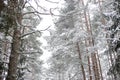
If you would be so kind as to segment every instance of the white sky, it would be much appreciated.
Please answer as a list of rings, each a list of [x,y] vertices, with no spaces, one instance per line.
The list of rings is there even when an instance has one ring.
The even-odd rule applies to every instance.
[[[39,29],[37,30],[43,30],[50,26],[51,26],[50,29],[54,29],[54,24],[52,20],[54,18],[50,15],[41,15],[42,19],[43,18],[41,22],[37,28]],[[48,2],[44,0],[40,0],[40,4],[42,7],[46,7],[44,8],[48,10],[47,13],[49,12],[51,8],[61,7],[62,0],[55,0],[53,1],[55,2],[59,2],[59,4],[51,3]],[[40,59],[44,60],[45,63],[49,58],[51,56],[51,52],[49,52],[46,50],[42,48],[44,52],[42,56],[41,55]],[[41,38],[38,39],[42,42],[42,45],[43,47],[47,45],[47,43],[45,39],[42,37],[47,36],[49,36],[49,34],[50,36],[49,31],[43,31],[43,34]],[[43,66],[47,68],[47,64],[46,62]],[[58,11],[54,11],[55,14],[58,14]],[[52,2],[53,0],[51,0]],[[50,0],[49,0],[49,1],[50,1]]]

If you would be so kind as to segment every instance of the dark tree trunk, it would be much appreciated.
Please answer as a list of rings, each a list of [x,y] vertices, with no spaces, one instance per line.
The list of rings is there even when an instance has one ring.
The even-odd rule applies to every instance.
[[[8,75],[6,80],[16,80],[17,76],[17,67],[19,54],[20,44],[20,32],[19,29],[18,31],[16,27],[14,30],[13,39],[13,41],[11,51],[10,60],[9,58],[9,63],[8,67],[9,67],[8,71]]]
[[[25,0],[19,0],[21,1],[17,0],[9,0],[8,6],[9,4],[10,8],[9,12],[12,12],[10,14],[14,15],[13,19],[14,17],[13,22],[14,22],[13,27],[14,25],[13,31],[14,31],[13,33],[13,37],[11,47],[11,52],[9,60],[8,69],[8,74],[6,80],[17,80],[17,67],[19,59],[19,58],[20,53],[19,55],[20,50],[19,52],[20,48],[21,40],[20,38],[21,34],[20,30],[21,32],[20,26],[17,26],[18,23],[20,24],[21,24],[21,18],[22,20],[21,16],[22,12],[21,14],[21,9],[19,7],[21,6],[20,1],[24,2],[23,1]],[[17,24],[16,21],[18,22]],[[16,11],[18,12],[15,12]]]

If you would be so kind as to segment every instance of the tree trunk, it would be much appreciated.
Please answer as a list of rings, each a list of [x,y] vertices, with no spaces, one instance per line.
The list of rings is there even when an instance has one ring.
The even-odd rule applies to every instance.
[[[94,67],[96,67],[95,64],[95,59],[94,54],[91,54],[92,64],[93,67],[92,67],[95,79],[96,80],[97,80],[96,68]]]
[[[99,71],[100,73],[99,68],[98,61],[96,53],[94,54],[95,56],[95,62],[96,68],[97,80],[100,80],[100,75]]]
[[[101,68],[99,57],[98,54],[98,51],[94,51],[94,58],[93,56],[94,60],[95,64],[94,62],[95,66],[95,73],[97,77],[95,77],[99,80],[102,79],[103,80],[102,73],[99,73],[103,71],[99,69]],[[92,29],[90,16],[89,11],[88,9],[88,19],[89,27],[89,31],[90,35],[93,36]],[[92,37],[91,37],[89,41],[90,43],[89,44],[94,47],[94,41],[93,37]],[[97,52],[97,53],[96,54],[96,52]],[[100,76],[101,76],[101,77],[100,78]]]
[[[80,51],[79,43],[77,42],[76,46],[77,44],[77,50],[79,54],[79,58],[81,62],[82,62],[82,57]],[[80,65],[81,65],[82,72],[83,76],[83,80],[86,80],[86,77],[84,68],[82,63]]]
[[[20,26],[18,26],[18,24],[21,25],[21,18],[22,20],[21,13],[22,15],[21,10],[19,7],[21,7],[20,1],[18,0],[9,0],[8,3],[9,7],[10,5],[10,11],[9,9],[10,15],[14,15],[13,20],[14,24],[11,26],[14,26],[13,30],[14,32],[13,33],[13,37],[11,47],[11,52],[9,60],[8,69],[8,74],[6,80],[17,80],[17,70],[18,60],[20,53],[19,55],[20,50],[19,52],[20,48],[21,40],[20,38],[21,34]],[[21,0],[22,2],[25,0]]]
[[[91,64],[91,60],[90,56],[87,56],[88,64],[88,68],[89,76],[89,80],[92,80],[92,75]],[[85,46],[88,47],[89,43],[89,40],[88,43],[86,38],[85,42]],[[86,49],[87,54],[88,53],[88,49]]]
[[[101,64],[98,53],[97,51],[98,63],[100,71],[101,80],[103,80],[102,70],[101,65]]]
[[[12,42],[14,42],[12,44],[10,57],[8,67],[9,67],[8,72],[7,79],[5,80],[16,80],[17,76],[17,67],[19,54],[20,44],[20,32],[19,29],[18,31],[16,27],[14,30],[13,38]]]
[[[89,80],[92,80],[92,74],[90,62],[90,57],[88,55],[87,59],[88,57],[88,61],[89,73],[89,77],[90,75]]]

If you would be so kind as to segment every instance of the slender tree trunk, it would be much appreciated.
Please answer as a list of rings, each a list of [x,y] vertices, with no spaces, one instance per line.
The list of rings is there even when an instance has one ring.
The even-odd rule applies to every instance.
[[[91,59],[89,55],[87,56],[88,62],[88,68],[89,76],[89,80],[92,80],[92,76],[91,63]],[[85,43],[86,48],[88,47],[89,43],[89,41],[88,43],[86,38]],[[86,51],[88,54],[88,49],[86,49]]]
[[[96,80],[97,80],[96,70],[95,66],[96,68],[95,64],[95,61],[94,54],[91,54],[92,64],[93,67],[92,67],[95,79]]]
[[[96,80],[100,80],[100,76],[98,66],[96,55],[94,52],[91,56],[92,58],[92,62],[93,68],[95,79]]]
[[[95,52],[98,52],[93,54],[95,54],[95,58],[96,60],[95,61],[96,65],[96,69],[98,80],[101,80],[99,79],[103,80],[102,71],[99,58],[98,51]],[[89,29],[91,36],[93,36],[91,23],[89,11],[88,9],[88,18],[89,24],[90,28],[89,26],[90,29]],[[94,39],[92,37],[90,42],[92,45],[93,47],[94,45]],[[101,76],[101,77],[100,78],[100,76]]]
[[[92,74],[91,67],[90,63],[91,65],[90,61],[90,57],[88,55],[87,59],[88,57],[88,62],[89,72],[89,76],[90,76],[89,80],[92,80]]]
[[[91,61],[89,56],[87,56],[88,62],[88,68],[89,76],[89,80],[92,80],[92,74],[91,65]],[[84,9],[84,13],[86,24],[87,30],[89,33],[89,24],[88,23],[86,11]],[[89,44],[89,40],[85,39],[85,44],[86,48],[87,48]],[[84,7],[84,3],[83,0],[82,0],[82,4]],[[88,50],[86,49],[87,54],[88,52]],[[82,29],[84,30],[83,26]]]
[[[102,74],[102,70],[100,70],[101,68],[99,57],[98,55],[98,51],[94,51],[97,52],[97,53],[94,53],[95,57],[95,62],[96,68],[97,78],[98,80],[102,79],[103,80]],[[88,9],[88,19],[90,28],[89,26],[90,31],[89,29],[90,32],[88,32],[92,35],[91,36],[93,36],[92,29],[90,16],[89,11]],[[91,37],[90,45],[91,44],[94,48],[94,41],[93,37]],[[101,77],[100,78],[100,76],[101,76]]]
[[[101,80],[103,80],[102,70],[101,65],[101,64],[98,53],[97,51],[97,58],[98,56],[97,60],[98,58],[98,63],[100,71]]]
[[[95,54],[95,63],[96,67],[97,79],[100,80],[100,72],[99,74],[100,70],[99,72],[99,66],[97,56],[95,52],[94,56]]]
[[[78,41],[76,45],[77,45],[77,53],[78,51],[80,61],[82,62],[82,57],[81,54],[80,49]],[[83,78],[83,80],[86,80],[86,77],[84,68],[82,63],[80,65],[82,70]]]
[[[87,13],[85,9],[84,11],[84,15],[86,23],[87,30],[88,34],[90,32],[90,28],[88,20]],[[93,67],[93,71],[95,72],[94,66],[95,68],[94,63],[94,61],[92,56],[91,55],[92,61],[93,65],[92,63]],[[88,42],[89,40],[89,47],[91,44],[91,38],[89,38]],[[85,1],[81,0],[82,5],[84,6],[84,2]],[[89,66],[89,74],[91,73],[90,68]],[[92,79],[92,77],[89,78]],[[90,64],[89,61],[88,63]],[[92,75],[90,75],[90,76],[91,76]],[[96,76],[96,75],[95,74],[95,76]]]

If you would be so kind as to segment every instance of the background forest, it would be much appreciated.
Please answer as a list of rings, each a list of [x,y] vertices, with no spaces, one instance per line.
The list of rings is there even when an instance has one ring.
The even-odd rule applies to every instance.
[[[120,22],[120,0],[0,0],[0,80],[120,80]],[[48,24],[47,28],[41,27]],[[42,45],[46,42],[44,41],[48,41],[46,45]],[[49,20],[44,21],[45,17]],[[41,59],[44,54],[46,57]],[[44,22],[44,24],[41,23]]]

